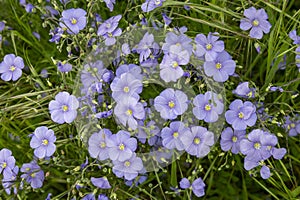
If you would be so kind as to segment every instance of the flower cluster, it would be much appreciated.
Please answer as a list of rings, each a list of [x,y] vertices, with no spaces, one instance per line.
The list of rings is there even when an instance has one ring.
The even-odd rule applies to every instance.
[[[294,30],[289,33],[289,37],[293,40],[293,44],[297,45],[297,47],[295,51],[296,52],[295,61],[297,68],[298,66],[299,73],[300,71],[300,36],[298,36],[296,30]]]
[[[298,114],[293,117],[286,117],[283,125],[276,121],[278,116],[269,114],[263,103],[266,97],[260,94],[259,85],[254,81],[237,80],[238,74],[243,67],[233,49],[225,48],[224,29],[217,29],[220,33],[205,29],[205,34],[196,32],[194,38],[190,38],[187,27],[171,28],[173,10],[162,10],[171,3],[165,0],[146,0],[134,9],[140,9],[143,13],[139,15],[141,21],[132,23],[128,18],[130,9],[126,9],[124,16],[113,11],[117,2],[113,0],[102,0],[110,12],[114,12],[114,16],[110,16],[94,13],[98,4],[88,3],[85,9],[70,7],[81,5],[67,0],[61,0],[53,4],[49,1],[39,2],[47,7],[35,6],[23,0],[20,3],[30,15],[38,9],[45,10],[41,19],[46,19],[42,26],[51,25],[49,41],[55,43],[60,52],[60,59],[51,58],[54,64],[54,71],[58,70],[57,75],[75,83],[74,74],[78,72],[79,82],[70,95],[70,84],[63,83],[55,85],[51,83],[52,69],[43,69],[37,73],[35,69],[23,54],[30,67],[26,69],[22,58],[13,54],[6,54],[0,64],[0,74],[3,81],[17,81],[25,73],[33,72],[33,78],[29,77],[26,82],[37,79],[35,86],[40,89],[40,83],[46,80],[50,88],[58,92],[48,105],[51,120],[57,125],[52,130],[46,126],[36,127],[33,133],[29,135],[32,154],[32,160],[19,166],[11,150],[4,148],[0,149],[0,173],[4,190],[9,195],[30,187],[35,190],[42,187],[49,174],[44,167],[52,163],[61,167],[60,162],[64,162],[65,150],[57,151],[62,146],[61,135],[57,136],[53,133],[61,127],[70,127],[74,120],[78,133],[75,138],[70,134],[70,139],[79,139],[87,145],[89,157],[75,168],[65,170],[72,178],[80,175],[82,179],[76,180],[68,197],[83,188],[79,193],[81,199],[109,199],[105,194],[96,194],[96,190],[112,190],[110,198],[115,198],[116,184],[120,182],[110,181],[114,178],[124,179],[124,186],[135,187],[147,181],[153,181],[146,172],[155,171],[173,162],[172,173],[176,172],[178,163],[183,163],[188,167],[192,166],[192,176],[183,173],[191,171],[180,168],[181,181],[177,184],[177,177],[171,177],[173,184],[175,179],[175,196],[184,191],[190,198],[192,193],[199,198],[205,195],[207,173],[204,178],[199,178],[206,169],[199,164],[201,158],[207,156],[214,159],[208,172],[214,169],[215,161],[226,153],[226,159],[234,154],[244,157],[243,167],[248,171],[260,167],[260,174],[263,179],[268,179],[276,169],[270,163],[270,159],[281,160],[288,151],[284,148],[280,148],[277,136],[269,131],[263,122],[275,122],[291,136],[300,135],[300,120]],[[249,31],[250,38],[260,39],[272,29],[265,10],[251,7],[243,11],[245,18],[240,19],[240,30]],[[300,39],[295,30],[288,35],[296,46],[296,64],[300,72]],[[41,36],[35,29],[32,33],[33,41],[43,41]],[[284,92],[283,88],[274,86],[270,83],[266,90]],[[185,3],[185,12],[197,8],[196,4]],[[0,22],[0,32],[9,29],[4,22]],[[224,95],[218,86],[231,90]],[[148,13],[161,11],[158,18]],[[183,162],[174,161],[181,156],[187,159]],[[46,92],[37,97],[46,101]],[[220,146],[215,146],[220,132]],[[154,29],[144,28],[152,23]],[[158,29],[164,26],[163,35]],[[260,44],[255,45],[260,53]],[[2,45],[2,35],[0,35],[0,45]],[[64,46],[67,52],[61,53]],[[226,124],[225,129],[218,126]],[[177,2],[179,7],[184,2]],[[143,27],[139,33],[139,26]],[[88,56],[86,50],[91,51]],[[46,199],[50,199],[50,192]],[[52,25],[51,20],[57,23]],[[90,163],[91,158],[96,159]],[[228,110],[225,103],[229,104]],[[90,189],[95,189],[91,194]]]

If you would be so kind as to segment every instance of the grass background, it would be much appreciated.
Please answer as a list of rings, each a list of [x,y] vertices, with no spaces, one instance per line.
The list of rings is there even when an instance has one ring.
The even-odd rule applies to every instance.
[[[4,20],[8,27],[2,33],[3,41],[0,45],[0,56],[1,60],[6,54],[13,53],[23,58],[26,66],[20,79],[15,82],[5,82],[0,79],[0,148],[9,148],[13,153],[19,166],[32,160],[33,151],[29,145],[29,136],[38,126],[46,126],[54,130],[57,138],[55,158],[51,161],[40,161],[42,168],[47,175],[42,189],[34,190],[26,186],[14,199],[44,199],[50,192],[55,199],[69,199],[73,196],[81,197],[95,189],[89,181],[90,177],[107,176],[113,188],[109,191],[99,190],[114,199],[127,199],[139,195],[138,199],[187,199],[192,193],[182,191],[180,197],[169,187],[176,187],[183,176],[201,176],[206,184],[206,194],[204,199],[298,199],[300,195],[299,179],[300,175],[300,153],[299,137],[288,137],[287,132],[281,127],[277,126],[277,122],[284,123],[284,116],[297,114],[300,108],[299,93],[300,76],[295,63],[295,48],[288,36],[289,31],[299,28],[300,22],[300,2],[296,0],[263,0],[254,1],[246,0],[213,0],[209,1],[199,0],[191,0],[189,4],[190,10],[183,9],[184,1],[166,1],[163,6],[149,13],[142,13],[140,6],[142,1],[117,1],[114,11],[111,14],[102,1],[73,1],[65,7],[55,1],[51,1],[60,12],[66,8],[80,7],[88,11],[88,15],[92,17],[93,13],[99,13],[104,20],[119,13],[124,16],[121,22],[122,29],[126,29],[128,25],[138,21],[142,15],[149,20],[161,20],[160,14],[163,10],[173,18],[172,27],[188,26],[188,30],[186,34],[193,38],[197,33],[219,32],[227,50],[237,62],[237,70],[238,78],[231,78],[225,84],[229,102],[236,98],[230,93],[240,81],[249,81],[259,89],[258,101],[264,103],[269,115],[275,116],[269,121],[263,121],[257,126],[267,128],[279,137],[280,146],[287,148],[288,152],[284,159],[280,161],[270,160],[268,164],[276,169],[270,179],[262,180],[256,170],[249,174],[243,167],[243,160],[241,156],[223,152],[217,144],[207,158],[195,160],[184,154],[177,162],[156,173],[149,173],[147,181],[137,187],[130,188],[124,185],[123,180],[115,178],[110,169],[106,167],[99,168],[99,163],[89,157],[87,150],[80,138],[74,125],[59,125],[52,122],[48,110],[48,104],[59,91],[68,91],[72,93],[74,86],[74,81],[85,57],[91,49],[87,48],[88,39],[94,36],[95,32],[89,30],[90,24],[82,33],[75,36],[67,35],[59,45],[50,42],[49,29],[58,25],[58,18],[48,17],[41,18],[44,12],[46,3],[42,1],[31,1],[36,7],[34,13],[27,13],[18,1],[8,0],[0,0],[0,21]],[[265,9],[269,16],[269,20],[272,25],[271,32],[261,40],[250,39],[247,32],[240,31],[239,22],[243,15],[243,11],[251,6]],[[69,60],[73,65],[72,73],[64,74],[57,71],[54,60]],[[269,85],[282,86],[285,91],[281,93],[267,91]],[[43,78],[40,74],[42,69],[47,69],[49,73],[49,78]],[[85,162],[88,157],[89,165],[84,170],[80,170],[80,165]],[[285,70],[277,70],[286,55]],[[10,199],[5,193],[0,187],[0,199]],[[32,32],[38,32],[41,36],[40,41],[33,36]],[[256,44],[262,48],[259,54],[255,49]],[[75,189],[78,184],[84,187],[80,190]],[[75,46],[79,48],[77,52],[73,50]],[[73,54],[68,56],[69,48]]]

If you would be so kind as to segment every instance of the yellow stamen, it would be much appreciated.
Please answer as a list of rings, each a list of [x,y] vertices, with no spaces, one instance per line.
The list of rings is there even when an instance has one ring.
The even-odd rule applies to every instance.
[[[127,86],[126,85],[123,89],[124,92],[128,93],[129,91],[129,87]]]
[[[258,26],[259,25],[259,21],[258,20],[254,20],[252,23],[253,26]]]
[[[177,68],[179,66],[178,63],[179,62],[174,61],[172,65],[174,67],[172,68]]]
[[[179,134],[178,132],[174,132],[173,135],[174,138],[176,138],[180,135]]]
[[[211,107],[208,103],[206,106],[205,104],[205,109],[206,111],[210,111],[211,109]]]
[[[212,49],[212,45],[211,44],[207,44],[206,47],[207,50],[211,50]]]
[[[215,65],[216,69],[221,69],[222,65],[221,63],[218,63]]]
[[[33,178],[37,175],[34,173],[32,173],[31,176]]]
[[[11,72],[15,71],[16,67],[12,65],[10,68],[10,71],[13,71]]]
[[[46,139],[44,139],[42,142],[43,145],[46,145],[50,142]]]
[[[296,124],[295,126],[295,123],[292,123],[290,124],[291,128],[295,128]]]
[[[131,109],[128,109],[126,112],[127,115],[132,115],[132,113],[133,113]]]
[[[196,137],[196,139],[195,137],[193,141],[194,143],[195,144],[199,144],[201,140],[199,139],[201,138]]]
[[[105,142],[101,142],[100,145],[101,148],[105,148],[106,147],[106,143]]]
[[[232,142],[237,142],[237,137],[235,136],[232,137]]]
[[[63,106],[62,107],[63,112],[64,111],[68,111],[68,107],[69,106],[65,105]]]
[[[261,144],[257,142],[257,143],[254,144],[254,148],[256,149],[260,149],[261,148]]]
[[[71,23],[75,25],[77,22],[77,21],[74,17],[71,21]]]
[[[244,115],[241,111],[238,115],[238,116],[240,119],[244,118]]]
[[[132,164],[128,161],[127,161],[123,164],[127,167],[128,167]]]
[[[249,98],[252,97],[253,93],[251,90],[247,95]]]
[[[7,163],[5,161],[2,165],[2,167],[3,169],[7,167]]]
[[[119,149],[123,151],[125,149],[125,145],[124,144],[120,144],[119,147]]]
[[[175,103],[172,101],[171,100],[168,104],[170,108],[174,108],[175,107]]]

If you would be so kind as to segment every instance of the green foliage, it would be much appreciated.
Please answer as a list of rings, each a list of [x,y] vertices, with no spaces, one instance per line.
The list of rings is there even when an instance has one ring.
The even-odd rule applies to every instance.
[[[22,57],[27,67],[17,82],[5,82],[0,79],[0,149],[5,148],[11,149],[19,167],[32,159],[33,151],[29,145],[30,140],[29,136],[38,126],[46,126],[54,130],[57,138],[57,148],[52,161],[42,167],[47,175],[42,189],[34,190],[26,185],[14,198],[19,199],[45,199],[48,193],[52,193],[53,199],[69,199],[73,196],[82,197],[95,187],[90,183],[90,177],[107,176],[113,188],[110,192],[98,189],[98,193],[104,193],[112,199],[195,199],[191,191],[178,190],[180,178],[187,177],[193,179],[201,176],[206,184],[206,194],[203,199],[299,199],[300,195],[300,137],[288,137],[287,131],[276,125],[284,123],[284,116],[298,114],[300,109],[300,74],[295,64],[295,48],[287,34],[300,26],[299,0],[256,1],[240,0],[192,0],[188,3],[180,1],[167,0],[162,6],[149,13],[142,13],[140,6],[143,1],[117,1],[114,11],[110,13],[103,2],[91,0],[87,1],[73,1],[63,8],[57,1],[51,1],[59,12],[67,8],[80,7],[86,9],[90,16],[99,13],[103,19],[119,14],[124,15],[120,25],[124,30],[144,16],[149,20],[154,19],[161,22],[160,14],[164,8],[173,19],[172,27],[188,26],[187,35],[193,38],[199,33],[218,32],[225,43],[225,47],[237,63],[236,72],[240,78],[232,77],[225,85],[227,92],[227,101],[230,102],[236,98],[230,93],[240,81],[249,81],[259,90],[257,100],[264,103],[269,115],[274,116],[271,121],[260,120],[261,126],[268,129],[279,137],[279,144],[288,150],[287,154],[281,162],[271,160],[267,165],[274,169],[272,178],[265,180],[261,178],[257,169],[248,172],[244,169],[241,157],[221,150],[218,144],[206,158],[192,159],[185,153],[176,161],[167,167],[156,172],[149,172],[147,181],[136,187],[127,187],[122,179],[115,178],[110,168],[89,157],[86,144],[82,141],[74,124],[57,125],[51,120],[48,105],[58,92],[65,91],[72,93],[78,77],[77,74],[83,66],[83,62],[90,50],[87,46],[88,40],[97,33],[92,29],[83,34],[65,36],[60,46],[50,42],[49,30],[58,25],[58,18],[40,19],[44,11],[45,1],[32,1],[36,7],[33,13],[27,13],[17,0],[0,0],[0,21],[4,20],[11,30],[4,30],[1,34],[6,43],[0,43],[0,61],[6,54],[13,53]],[[239,22],[243,15],[243,10],[251,6],[266,9],[272,28],[270,33],[261,40],[251,39],[246,32],[240,30]],[[156,96],[164,89],[154,82],[147,85],[141,96],[151,98]],[[73,64],[72,72],[65,74],[57,71],[56,60],[66,60]],[[283,87],[284,92],[269,92],[271,85]],[[41,69],[48,69],[49,78],[44,78],[40,75]],[[286,55],[285,70],[278,70],[278,66],[282,63]],[[9,199],[1,187],[0,198]],[[85,168],[79,169],[87,158],[89,162]],[[38,32],[41,37],[39,41],[31,32]],[[261,49],[259,54],[255,49],[255,45],[259,45]],[[77,185],[85,186],[80,191],[76,189]],[[184,10],[183,5],[189,5],[190,10]],[[72,55],[68,56],[68,49],[72,49]],[[111,124],[112,129],[117,129],[116,124]],[[42,159],[40,163],[49,162]]]

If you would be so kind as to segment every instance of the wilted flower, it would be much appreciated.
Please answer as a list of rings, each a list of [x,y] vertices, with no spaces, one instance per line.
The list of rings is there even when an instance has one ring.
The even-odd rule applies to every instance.
[[[22,58],[13,54],[8,54],[4,56],[4,58],[3,62],[0,63],[0,67],[1,79],[5,81],[9,81],[11,80],[15,81],[20,78],[22,74],[22,70],[24,67],[24,63]]]
[[[271,25],[268,20],[268,16],[264,9],[255,10],[257,9],[253,7],[250,7],[244,11],[244,15],[246,18],[241,19],[240,28],[243,30],[247,30],[251,29],[250,32],[250,37],[253,38],[260,39],[263,37],[263,33],[267,34],[268,33],[269,33],[272,26]]]

